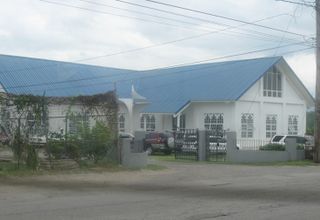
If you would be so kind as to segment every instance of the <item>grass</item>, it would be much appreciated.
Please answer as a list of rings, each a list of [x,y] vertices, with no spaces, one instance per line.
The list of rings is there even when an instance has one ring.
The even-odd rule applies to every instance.
[[[215,162],[216,161],[201,161],[182,159],[175,159],[174,155],[173,154],[171,155],[154,155],[150,156],[155,160],[167,162],[186,163],[208,164],[219,164],[238,165],[257,166],[297,166],[301,167],[308,166],[319,166],[319,164],[315,163],[314,162],[310,160],[290,161],[280,162],[260,163],[235,163],[219,161]]]
[[[0,162],[0,176],[22,176],[37,175],[35,174],[39,172],[37,171],[35,171],[26,167],[25,165],[21,164],[19,168],[18,167],[17,163],[7,162]]]
[[[168,168],[162,165],[152,164],[148,164],[145,168],[141,169],[131,169],[125,168],[113,162],[107,161],[99,161],[96,165],[91,161],[81,161],[79,169],[65,170],[60,169],[46,170],[33,170],[27,167],[22,163],[18,169],[17,163],[13,162],[0,162],[0,177],[7,177],[11,176],[18,177],[31,176],[46,175],[69,174],[94,173],[114,172],[133,171],[141,170],[160,171]]]
[[[142,169],[144,170],[159,171],[167,169],[167,167],[162,165],[154,164],[148,164],[146,168]]]
[[[301,167],[308,166],[319,166],[319,164],[312,162],[314,161],[308,160],[300,160],[298,161],[290,161],[280,162],[262,163],[249,163],[251,164],[245,163],[244,165],[262,166],[297,166]]]

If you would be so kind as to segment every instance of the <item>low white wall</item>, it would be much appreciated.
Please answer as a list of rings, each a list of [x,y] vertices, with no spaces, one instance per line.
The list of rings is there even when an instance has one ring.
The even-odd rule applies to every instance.
[[[147,158],[148,156],[146,152],[138,153],[133,153],[131,147],[131,139],[123,139],[120,141],[121,151],[121,163],[124,167],[129,168],[136,168],[138,169],[143,168],[147,166]]]
[[[286,151],[275,151],[253,150],[238,150],[236,147],[236,132],[227,132],[227,161],[235,163],[256,163],[275,162],[279,162],[297,160],[301,160],[305,159],[303,150],[297,150],[297,144],[295,139],[288,139],[286,143]]]

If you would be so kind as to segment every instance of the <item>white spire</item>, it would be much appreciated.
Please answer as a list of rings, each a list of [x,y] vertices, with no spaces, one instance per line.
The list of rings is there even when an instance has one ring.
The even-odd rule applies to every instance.
[[[146,98],[137,93],[134,88],[134,87],[133,83],[132,86],[131,95],[133,100],[142,100],[146,101]]]

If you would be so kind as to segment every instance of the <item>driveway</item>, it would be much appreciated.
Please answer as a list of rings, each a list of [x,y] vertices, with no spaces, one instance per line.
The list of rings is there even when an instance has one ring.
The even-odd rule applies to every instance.
[[[135,220],[150,219],[154,220],[165,219],[207,220],[212,219],[285,219],[296,220],[319,219],[320,195],[320,166],[299,167],[285,166],[251,166],[237,165],[182,163],[172,163],[166,162],[167,169],[159,171],[151,171],[147,170],[122,172],[40,176],[23,178],[0,178],[0,219],[98,219]]]

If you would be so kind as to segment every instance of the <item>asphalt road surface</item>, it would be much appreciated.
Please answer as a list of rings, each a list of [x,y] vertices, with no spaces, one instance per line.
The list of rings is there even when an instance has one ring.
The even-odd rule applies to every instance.
[[[75,219],[146,220],[178,220],[182,219],[189,220],[232,219],[240,220],[265,219],[315,220],[320,219],[320,166],[297,167],[281,166],[255,166],[233,165],[166,163],[168,169],[157,171],[140,171],[62,175],[57,175],[17,178],[0,178],[0,220]]]

